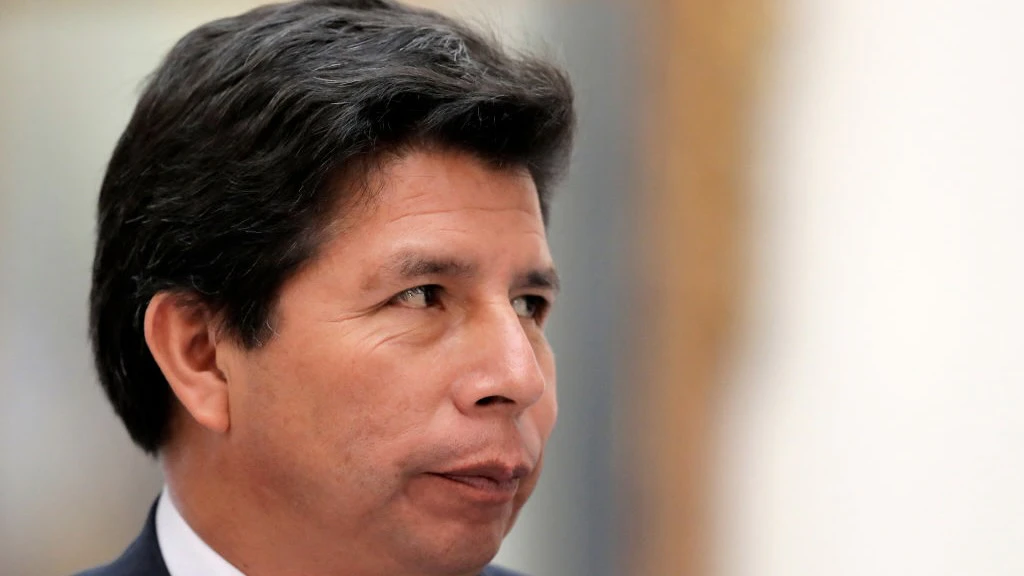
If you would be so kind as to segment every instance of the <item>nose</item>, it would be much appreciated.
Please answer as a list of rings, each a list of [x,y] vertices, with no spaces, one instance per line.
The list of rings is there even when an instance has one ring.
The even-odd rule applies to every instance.
[[[454,388],[455,402],[459,410],[466,414],[503,413],[516,417],[543,397],[547,383],[534,346],[522,325],[522,321],[509,304],[490,308],[468,324],[472,326],[464,335],[462,359]]]

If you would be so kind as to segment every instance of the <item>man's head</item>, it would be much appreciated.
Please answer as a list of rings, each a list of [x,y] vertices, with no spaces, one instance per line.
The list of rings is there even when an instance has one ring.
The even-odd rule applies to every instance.
[[[488,40],[439,15],[380,0],[326,0],[269,6],[200,27],[181,40],[152,77],[111,159],[101,192],[91,305],[91,335],[102,385],[135,442],[148,452],[162,454],[172,490],[190,523],[230,560],[272,569],[262,542],[310,568],[365,573],[469,574],[490,559],[537,479],[544,445],[555,422],[554,365],[542,328],[558,286],[543,227],[550,187],[568,158],[574,120],[571,89],[564,73],[538,60],[508,55]],[[261,520],[263,532],[235,524]]]

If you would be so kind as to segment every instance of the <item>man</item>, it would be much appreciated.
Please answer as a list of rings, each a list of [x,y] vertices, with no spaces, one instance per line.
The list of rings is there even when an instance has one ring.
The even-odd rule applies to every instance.
[[[110,162],[99,200],[98,233],[91,298],[91,335],[101,383],[135,443],[160,459],[167,483],[138,539],[113,563],[85,575],[246,576],[498,576],[510,572],[488,565],[535,485],[556,416],[554,360],[542,330],[559,287],[544,231],[551,185],[569,157],[574,120],[571,86],[563,72],[539,60],[506,54],[491,41],[440,15],[382,0],[320,0],[268,6],[202,26],[179,41],[150,80]]]

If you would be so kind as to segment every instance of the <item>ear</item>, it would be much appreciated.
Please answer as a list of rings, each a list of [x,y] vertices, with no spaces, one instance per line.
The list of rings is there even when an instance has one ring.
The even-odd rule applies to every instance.
[[[217,331],[212,313],[205,305],[189,302],[182,296],[168,292],[160,292],[151,299],[144,317],[144,336],[151,353],[177,398],[194,420],[207,429],[224,434],[230,426],[227,377],[219,367],[217,360]]]

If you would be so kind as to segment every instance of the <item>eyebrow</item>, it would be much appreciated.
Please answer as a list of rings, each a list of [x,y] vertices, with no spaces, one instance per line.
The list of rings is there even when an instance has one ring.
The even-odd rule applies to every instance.
[[[425,255],[419,252],[405,251],[395,255],[379,268],[364,284],[364,289],[373,289],[389,276],[396,276],[406,279],[420,278],[426,276],[440,276],[462,278],[468,278],[478,274],[479,266],[475,263],[454,257]],[[546,289],[558,292],[560,288],[560,280],[554,267],[529,270],[515,277],[512,284],[513,289],[535,288]]]
[[[550,267],[543,269],[533,270],[516,279],[512,287],[516,289],[531,288],[540,288],[552,290],[556,293],[560,291],[561,285],[558,274],[554,267]]]
[[[474,275],[477,271],[477,266],[469,262],[447,257],[427,257],[411,253],[405,253],[400,255],[397,266],[393,265],[385,268],[397,269],[398,274],[403,277],[410,278],[432,275],[438,276],[467,277]]]

